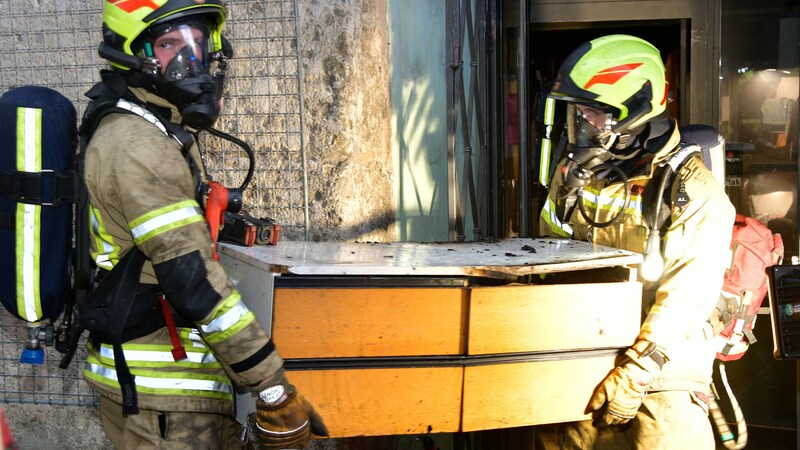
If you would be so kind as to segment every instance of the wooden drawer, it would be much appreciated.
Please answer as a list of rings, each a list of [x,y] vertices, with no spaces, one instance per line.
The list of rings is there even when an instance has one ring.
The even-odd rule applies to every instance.
[[[641,308],[641,284],[634,282],[606,283],[562,284],[556,285],[528,285],[473,288],[471,294],[469,328],[467,352],[471,355],[616,347],[626,347],[632,344],[639,332]]]
[[[605,356],[518,363],[465,367],[462,432],[564,422],[588,419],[590,415],[583,413],[595,388],[613,367],[616,355],[610,354]]]
[[[272,336],[283,358],[377,357],[390,356],[450,355],[462,354],[464,350],[468,290],[463,288],[276,288],[274,294],[274,318]]]
[[[438,367],[432,368],[314,370],[304,371],[287,371],[287,377],[312,404],[322,417],[332,437],[458,432],[461,412],[461,392],[463,367]]]

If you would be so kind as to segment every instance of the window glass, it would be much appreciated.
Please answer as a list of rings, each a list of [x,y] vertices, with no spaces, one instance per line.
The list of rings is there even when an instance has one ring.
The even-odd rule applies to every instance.
[[[798,210],[797,206],[798,166],[798,90],[800,86],[799,53],[798,41],[800,36],[800,7],[796,1],[753,2],[748,0],[727,0],[722,3],[722,24],[720,74],[720,129],[726,140],[726,187],[737,212],[755,217],[783,236],[787,257],[798,256]]]

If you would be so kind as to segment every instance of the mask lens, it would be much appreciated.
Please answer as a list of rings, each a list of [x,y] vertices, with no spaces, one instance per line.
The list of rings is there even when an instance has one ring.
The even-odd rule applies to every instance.
[[[576,107],[576,111],[579,117],[589,123],[599,131],[610,129],[612,118],[610,113],[583,105],[578,104]]]
[[[178,80],[208,72],[206,56],[208,44],[207,32],[197,27],[186,25],[180,25],[168,29],[155,39],[153,43],[153,53],[161,65],[164,76],[171,80]]]
[[[579,147],[591,147],[599,145],[598,136],[602,131],[610,130],[613,121],[612,114],[598,109],[589,107],[581,104],[574,104],[572,108],[568,108],[572,111],[571,117],[573,117],[567,125],[572,128],[568,132],[570,143]]]
[[[191,77],[195,77],[207,72],[202,64],[202,60],[197,57],[192,51],[189,46],[186,46],[175,55],[164,70],[164,78],[168,81],[179,81]]]

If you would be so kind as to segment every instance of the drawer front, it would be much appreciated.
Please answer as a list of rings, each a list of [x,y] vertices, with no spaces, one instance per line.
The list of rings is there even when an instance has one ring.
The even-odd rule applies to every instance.
[[[463,431],[467,432],[480,430],[556,423],[589,419],[591,415],[583,413],[594,389],[614,366],[615,354],[598,357],[466,367],[464,376]]]
[[[436,368],[371,369],[357,369],[302,371],[287,371],[287,377],[321,415],[332,437],[438,433],[459,431],[461,408],[461,389],[463,377],[463,367],[440,367]]]
[[[636,282],[547,285],[528,285],[472,288],[467,353],[471,355],[616,347],[626,347],[632,344],[639,332],[641,312],[641,284]]]
[[[452,355],[463,354],[466,330],[466,307],[468,290],[464,288],[329,288],[325,289],[289,288],[275,288],[272,336],[283,358],[371,357],[390,356]]]

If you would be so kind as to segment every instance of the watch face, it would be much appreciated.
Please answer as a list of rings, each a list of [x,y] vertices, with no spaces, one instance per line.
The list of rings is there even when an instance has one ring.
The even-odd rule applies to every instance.
[[[265,402],[269,404],[273,404],[280,400],[283,396],[285,392],[285,387],[281,385],[278,385],[267,388],[259,393],[260,398]]]

